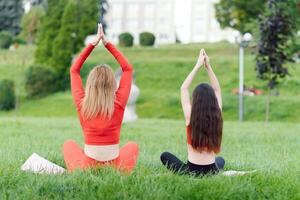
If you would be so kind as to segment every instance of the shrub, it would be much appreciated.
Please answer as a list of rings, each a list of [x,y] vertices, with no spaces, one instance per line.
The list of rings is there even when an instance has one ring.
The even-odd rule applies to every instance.
[[[143,32],[139,34],[139,42],[141,46],[153,46],[155,42],[155,38],[154,34],[153,34],[149,32]]]
[[[0,81],[0,110],[10,110],[15,108],[15,94],[14,85],[13,81],[5,79]]]
[[[120,46],[129,47],[133,46],[133,39],[134,39],[131,33],[127,32],[122,33],[120,34],[118,40],[119,38],[119,44]]]
[[[0,32],[0,48],[3,49],[8,49],[12,43],[13,41],[13,36],[8,32]]]
[[[41,97],[55,92],[57,87],[56,82],[56,74],[53,70],[53,69],[45,67],[45,66],[38,65],[34,65],[30,67],[29,67],[26,72],[26,80],[25,87],[28,97]]]
[[[25,45],[26,43],[26,42],[23,38],[19,37],[15,37],[14,39],[13,37],[13,43],[16,43],[20,45]]]

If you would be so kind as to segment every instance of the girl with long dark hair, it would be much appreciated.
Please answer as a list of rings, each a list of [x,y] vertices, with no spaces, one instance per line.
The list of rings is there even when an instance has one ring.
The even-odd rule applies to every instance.
[[[223,124],[222,113],[222,106],[221,89],[217,78],[210,64],[209,58],[203,48],[201,49],[199,57],[195,66],[183,83],[181,87],[181,103],[185,119],[187,139],[188,160],[186,164],[180,160],[174,155],[168,152],[162,153],[161,158],[162,163],[170,170],[183,174],[193,174],[197,176],[216,173],[221,169],[223,169],[225,162],[222,157],[215,157],[220,151],[221,145]],[[190,102],[189,88],[194,78],[202,65],[204,65],[210,79],[211,85],[204,83],[199,84],[194,90],[192,96],[192,102]]]

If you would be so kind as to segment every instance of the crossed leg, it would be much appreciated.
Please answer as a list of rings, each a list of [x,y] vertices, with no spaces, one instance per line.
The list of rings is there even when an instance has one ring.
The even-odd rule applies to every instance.
[[[83,169],[95,167],[103,165],[111,165],[123,171],[130,173],[134,168],[136,164],[138,156],[138,146],[137,144],[133,142],[129,142],[120,149],[120,152],[119,157],[111,162],[100,162],[86,156],[84,152],[81,148],[75,141],[71,140],[67,140],[64,144],[63,146],[63,150],[64,158],[68,171],[73,171],[76,169]]]
[[[160,157],[163,164],[164,165],[170,170],[176,172],[182,173],[186,173],[188,172],[188,168],[186,164],[184,163],[178,158],[174,155],[168,152],[165,152],[161,154],[161,157]]]
[[[118,160],[118,166],[121,171],[124,171],[130,173],[135,167],[137,162],[138,156],[138,145],[135,143],[131,141],[130,141],[121,148]]]

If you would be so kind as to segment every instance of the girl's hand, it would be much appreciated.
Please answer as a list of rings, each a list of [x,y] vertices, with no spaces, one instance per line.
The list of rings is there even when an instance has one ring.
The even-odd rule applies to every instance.
[[[208,68],[210,66],[210,62],[209,64],[210,60],[209,57],[204,50],[204,63],[206,68]]]
[[[105,45],[109,42],[106,37],[104,32],[102,24],[98,24],[100,25],[100,36],[102,40],[103,45]]]
[[[195,67],[199,68],[203,65],[205,58],[205,53],[204,49],[201,49],[199,55],[197,62]]]
[[[93,42],[92,43],[93,46],[97,46],[101,40],[102,39],[101,34],[102,25],[100,24],[98,24],[98,29],[97,34]]]

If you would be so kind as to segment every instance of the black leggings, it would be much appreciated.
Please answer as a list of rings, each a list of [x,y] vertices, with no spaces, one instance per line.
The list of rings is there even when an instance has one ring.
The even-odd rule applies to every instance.
[[[163,164],[164,165],[170,170],[177,173],[182,174],[190,174],[198,176],[200,176],[208,174],[214,174],[218,173],[218,171],[223,169],[225,164],[225,160],[221,157],[216,157],[215,161],[216,162],[208,165],[197,165],[187,161],[187,165],[179,159],[174,155],[168,152],[165,152],[161,154],[161,160]]]

